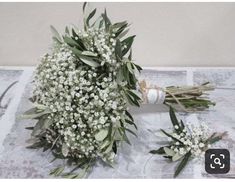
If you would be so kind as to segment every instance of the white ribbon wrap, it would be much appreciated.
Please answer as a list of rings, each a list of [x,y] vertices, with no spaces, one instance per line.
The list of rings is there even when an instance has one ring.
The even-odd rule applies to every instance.
[[[163,104],[165,99],[165,95],[166,95],[164,91],[160,88],[153,88],[149,89],[146,89],[146,98],[147,96],[146,100],[147,99],[146,103],[151,104]]]

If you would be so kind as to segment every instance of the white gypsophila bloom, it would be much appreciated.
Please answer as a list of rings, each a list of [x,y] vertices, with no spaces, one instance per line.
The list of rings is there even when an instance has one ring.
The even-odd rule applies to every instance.
[[[89,28],[86,32],[82,32],[79,34],[85,41],[86,42],[85,45],[89,51],[93,52],[95,48],[99,53],[99,55],[101,55],[103,62],[102,60],[101,65],[102,67],[105,63],[109,63],[111,65],[110,70],[112,71],[117,69],[118,67],[116,59],[114,55],[115,46],[116,44],[116,40],[109,34],[111,33],[107,33],[104,27],[102,27],[98,29],[96,28]],[[115,71],[114,74],[116,74]]]
[[[175,129],[179,129],[179,126],[177,125],[174,126]]]
[[[100,70],[86,66],[81,69],[78,67],[83,63],[80,63],[66,45],[62,44],[58,49],[53,51],[51,55],[47,54],[43,57],[41,62],[36,71],[34,96],[37,98],[36,102],[48,107],[52,111],[48,116],[52,123],[51,130],[61,136],[63,141],[69,148],[69,155],[80,158],[84,157],[95,157],[100,156],[106,160],[113,161],[114,155],[112,151],[105,154],[100,153],[100,142],[95,139],[94,135],[102,128],[106,128],[120,120],[127,109],[126,103],[117,87],[116,81],[112,79],[113,74],[106,75],[103,79],[96,79],[101,75]],[[107,46],[108,36],[102,31],[92,32],[94,31],[88,31],[87,35],[81,33],[83,38],[88,40],[86,46],[92,51],[94,44],[103,57],[105,61],[114,64],[113,51]],[[56,139],[49,132],[46,136],[48,142],[52,142]],[[91,34],[97,37],[94,42],[90,38]],[[115,69],[110,67],[113,71],[109,73],[115,73]],[[112,40],[113,45],[114,40]]]
[[[201,156],[205,149],[210,147],[210,145],[208,145],[206,146],[205,142],[208,137],[210,136],[209,127],[204,123],[203,122],[200,126],[196,126],[192,125],[185,127],[182,132],[178,133],[176,132],[172,133],[172,136],[178,140],[180,141],[174,141],[174,145],[170,148],[174,150],[174,152],[179,153],[179,155],[183,155],[186,154],[186,150],[187,152],[191,151],[192,155],[195,156]],[[175,129],[179,129],[179,126],[175,125],[174,127]],[[181,143],[184,144],[184,147],[181,146]],[[169,138],[172,142],[172,140],[170,137]],[[187,127],[188,129],[188,130],[186,129]]]

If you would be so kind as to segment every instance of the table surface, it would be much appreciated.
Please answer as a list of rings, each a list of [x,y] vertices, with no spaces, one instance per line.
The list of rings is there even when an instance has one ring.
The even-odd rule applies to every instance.
[[[33,125],[35,121],[27,120],[19,120],[18,117],[25,111],[31,107],[31,103],[28,100],[31,94],[32,90],[33,67],[0,67],[0,95],[14,80],[19,82],[13,87],[12,87],[4,98],[2,105],[7,105],[7,108],[0,108],[0,178],[52,178],[48,175],[50,170],[60,164],[58,160],[50,164],[52,157],[49,152],[43,152],[40,150],[33,150],[24,148],[28,145],[27,141],[30,137],[30,132],[24,128]],[[197,124],[203,121],[207,123],[212,130],[219,132],[227,131],[228,135],[225,139],[217,143],[214,148],[226,148],[230,150],[231,166],[230,173],[223,175],[210,175],[205,172],[204,167],[204,158],[192,161],[189,163],[179,176],[179,178],[213,178],[217,177],[230,178],[235,178],[235,113],[235,68],[191,68],[148,68],[144,69],[139,77],[140,80],[146,79],[147,81],[162,87],[174,85],[189,85],[200,84],[209,81],[216,86],[215,91],[211,92],[210,98],[216,102],[216,106],[211,108],[207,111],[192,114],[178,113],[177,115],[186,122]],[[141,108],[130,108],[138,128],[137,134],[138,138],[130,136],[131,146],[124,143],[119,147],[114,168],[107,166],[98,161],[88,176],[88,178],[172,178],[175,168],[176,163],[168,163],[162,156],[148,154],[150,150],[158,148],[162,143],[161,139],[155,133],[161,128],[169,128],[171,124],[166,107],[161,105],[142,105]]]

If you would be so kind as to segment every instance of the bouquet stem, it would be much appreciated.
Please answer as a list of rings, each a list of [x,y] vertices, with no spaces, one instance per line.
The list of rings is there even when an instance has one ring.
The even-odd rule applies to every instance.
[[[208,82],[198,86],[170,86],[165,88],[161,88],[156,86],[147,86],[145,80],[140,82],[140,89],[142,93],[143,99],[143,103],[150,104],[163,104],[174,107],[176,109],[180,108],[182,110],[186,112],[199,111],[207,109],[211,106],[215,106],[215,103],[211,101],[208,97],[208,91],[212,91],[214,90],[214,86],[210,85],[210,83]]]

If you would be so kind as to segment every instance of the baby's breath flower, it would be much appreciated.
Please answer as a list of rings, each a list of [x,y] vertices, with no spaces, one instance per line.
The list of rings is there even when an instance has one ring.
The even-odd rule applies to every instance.
[[[42,58],[42,62],[37,69],[35,79],[35,86],[34,94],[38,99],[38,103],[49,107],[53,111],[48,116],[52,121],[52,127],[56,128],[67,145],[70,151],[69,155],[77,155],[75,151],[82,151],[79,156],[93,157],[97,157],[99,152],[99,144],[94,136],[101,128],[109,127],[110,123],[114,123],[121,118],[127,107],[126,101],[124,100],[121,92],[117,89],[116,82],[113,76],[117,69],[114,64],[114,69],[110,66],[111,73],[99,80],[95,79],[101,75],[100,70],[87,68],[81,69],[77,69],[80,64],[69,48],[66,44],[61,44],[59,50],[55,49],[53,53]],[[108,63],[112,65],[113,55],[112,45],[108,46],[106,44],[107,40],[109,40],[109,35],[106,35],[105,30],[100,30],[95,35],[92,29],[85,33],[81,33],[82,37],[88,41],[87,44],[89,50],[95,45],[89,43],[88,38],[89,40],[92,36],[97,36],[96,41],[97,49],[103,57],[104,64]],[[53,143],[53,137],[49,134],[47,134],[47,140]],[[107,160],[112,160],[113,154],[107,154]],[[118,112],[110,112],[113,110],[118,110]],[[99,108],[104,108],[100,110],[96,110]],[[78,40],[77,36],[74,40]],[[115,42],[113,38],[111,42]],[[95,81],[92,80],[94,76]]]

